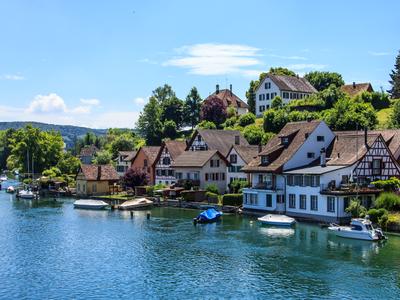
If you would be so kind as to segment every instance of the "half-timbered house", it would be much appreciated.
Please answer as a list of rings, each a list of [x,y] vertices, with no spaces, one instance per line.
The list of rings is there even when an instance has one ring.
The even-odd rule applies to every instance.
[[[164,141],[156,158],[154,163],[155,165],[155,183],[159,184],[171,185],[177,182],[176,181],[174,171],[171,167],[171,165],[181,153],[185,150],[186,146],[186,141],[174,141]]]

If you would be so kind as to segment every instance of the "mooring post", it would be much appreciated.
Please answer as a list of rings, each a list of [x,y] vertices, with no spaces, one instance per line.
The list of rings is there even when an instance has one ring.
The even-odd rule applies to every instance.
[[[151,213],[147,212],[147,220],[151,219],[150,218],[150,214]]]
[[[133,211],[130,211],[130,217],[133,218]]]

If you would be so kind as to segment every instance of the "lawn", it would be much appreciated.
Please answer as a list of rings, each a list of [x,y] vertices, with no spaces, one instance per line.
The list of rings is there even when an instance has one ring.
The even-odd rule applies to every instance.
[[[392,111],[392,108],[390,107],[381,110],[377,112],[378,124],[377,128],[382,129],[387,128],[388,120],[389,122],[390,115]]]

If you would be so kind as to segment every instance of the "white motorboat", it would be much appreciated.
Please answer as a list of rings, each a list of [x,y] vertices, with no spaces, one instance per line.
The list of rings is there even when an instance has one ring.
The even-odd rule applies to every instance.
[[[105,202],[100,200],[81,199],[80,200],[76,200],[74,203],[74,208],[84,209],[88,209],[99,210],[106,208],[108,205],[109,204]]]
[[[32,191],[28,190],[22,190],[17,193],[17,197],[24,199],[33,199],[35,198],[35,194]]]
[[[3,174],[1,175],[0,176],[0,181],[7,181],[8,179],[7,175]]]
[[[120,208],[118,209],[125,210],[139,209],[142,208],[150,207],[153,205],[153,201],[149,200],[145,198],[137,198],[139,199],[135,199],[126,201],[117,207]]]
[[[268,214],[264,216],[257,219],[261,222],[261,223],[266,225],[283,226],[290,226],[292,225],[297,221],[293,218],[289,217],[285,215],[269,214]]]
[[[13,186],[9,186],[8,188],[7,186],[6,192],[9,193],[14,193],[15,192],[15,188]]]
[[[352,219],[350,225],[351,226],[340,226],[336,224],[332,224],[327,229],[337,236],[345,238],[373,241],[378,241],[386,238],[381,229],[377,228],[374,228],[370,220],[368,219],[363,219],[360,218],[356,219]]]

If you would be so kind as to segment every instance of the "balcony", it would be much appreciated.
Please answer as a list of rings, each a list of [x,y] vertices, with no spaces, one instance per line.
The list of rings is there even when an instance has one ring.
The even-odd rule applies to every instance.
[[[363,185],[349,184],[340,184],[339,186],[335,186],[335,184],[331,183],[327,184],[321,184],[320,187],[320,193],[326,195],[352,195],[373,194],[377,194],[383,191],[381,190],[383,189],[379,189],[372,185],[366,185],[368,184]]]
[[[259,183],[250,188],[247,189],[250,190],[260,190],[277,191],[283,191],[283,186],[280,186],[274,185],[270,183],[262,182],[264,183]]]

